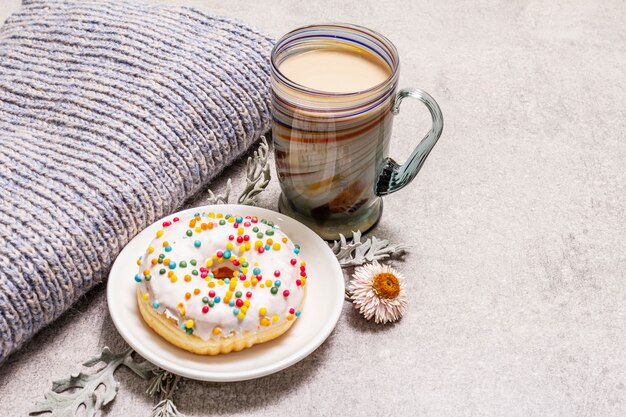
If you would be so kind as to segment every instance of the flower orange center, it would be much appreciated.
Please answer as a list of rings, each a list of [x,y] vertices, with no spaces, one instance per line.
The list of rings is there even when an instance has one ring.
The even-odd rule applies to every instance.
[[[393,274],[387,273],[380,273],[374,277],[373,284],[373,288],[376,292],[379,297],[391,299],[395,298],[399,295],[400,291],[400,285],[399,281]]]

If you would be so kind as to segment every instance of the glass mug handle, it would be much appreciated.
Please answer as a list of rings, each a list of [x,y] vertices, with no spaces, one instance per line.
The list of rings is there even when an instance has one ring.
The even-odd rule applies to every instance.
[[[414,98],[424,103],[430,112],[432,117],[432,129],[420,142],[404,164],[400,165],[394,160],[388,157],[384,159],[382,168],[376,183],[376,195],[383,196],[392,193],[402,188],[412,181],[420,170],[430,152],[437,142],[442,132],[443,126],[443,117],[439,106],[432,96],[424,91],[414,88],[406,88],[399,91],[395,97],[392,109],[394,116],[399,114],[400,105],[403,99],[407,97]]]

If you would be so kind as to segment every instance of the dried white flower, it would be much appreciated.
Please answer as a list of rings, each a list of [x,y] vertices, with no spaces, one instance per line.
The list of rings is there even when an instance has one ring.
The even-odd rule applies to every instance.
[[[406,311],[407,301],[404,278],[400,273],[391,267],[374,262],[356,268],[352,279],[349,284],[350,297],[356,307],[367,320],[374,318],[375,323],[383,323],[398,321]]]

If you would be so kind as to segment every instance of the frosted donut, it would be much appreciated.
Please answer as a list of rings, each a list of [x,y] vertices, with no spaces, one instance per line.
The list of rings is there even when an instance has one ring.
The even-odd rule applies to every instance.
[[[306,265],[299,257],[300,248],[272,222],[252,216],[243,217],[220,213],[198,213],[185,219],[174,218],[164,221],[143,256],[138,259],[139,271],[134,278],[137,283],[137,296],[140,313],[148,325],[157,333],[171,343],[181,348],[198,354],[211,355],[236,351],[276,338],[286,332],[299,316],[306,294]]]

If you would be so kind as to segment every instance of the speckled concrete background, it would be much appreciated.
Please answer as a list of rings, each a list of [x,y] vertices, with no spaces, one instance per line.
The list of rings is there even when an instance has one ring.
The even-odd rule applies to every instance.
[[[403,262],[394,263],[409,278],[410,308],[405,318],[396,325],[383,327],[364,322],[348,304],[332,337],[312,355],[290,369],[259,380],[227,385],[187,381],[176,397],[181,411],[191,416],[238,414],[243,416],[336,415],[349,412],[353,415],[514,416],[626,416],[626,117],[626,40],[624,33],[626,6],[622,1],[477,1],[465,2],[335,1],[239,0],[223,1],[161,1],[193,5],[216,13],[241,18],[277,36],[297,26],[314,22],[348,21],[372,27],[390,37],[397,45],[403,61],[401,85],[423,87],[439,101],[446,119],[444,133],[417,180],[406,189],[385,199],[385,216],[374,232],[377,236],[410,243],[413,249]],[[104,288],[99,288],[0,367],[0,416],[25,415],[30,404],[41,397],[51,380],[78,370],[76,364],[108,345],[119,351],[124,346],[107,313]],[[143,394],[147,384],[124,370],[119,371],[120,394],[104,414],[112,416],[148,416],[153,403]],[[396,122],[393,156],[401,161],[428,126],[426,109],[408,103]],[[260,204],[274,209],[279,187],[274,181]],[[212,186],[223,187],[226,177],[243,178],[241,162]],[[5,0],[0,5],[2,19],[18,7],[20,1]]]

